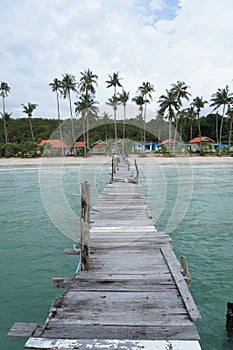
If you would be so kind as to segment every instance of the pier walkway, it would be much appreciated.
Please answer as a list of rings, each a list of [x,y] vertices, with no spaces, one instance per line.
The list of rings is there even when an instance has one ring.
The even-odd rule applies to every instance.
[[[143,189],[140,185],[135,184],[127,162],[121,159],[116,173],[100,195],[91,212],[90,247],[90,266],[89,271],[80,271],[68,284],[61,298],[56,299],[51,308],[48,318],[44,324],[36,326],[25,345],[26,348],[37,349],[116,349],[121,350],[134,349],[161,349],[200,350],[199,337],[193,321],[201,318],[181,271],[181,267],[172,249],[169,235],[156,230]]]

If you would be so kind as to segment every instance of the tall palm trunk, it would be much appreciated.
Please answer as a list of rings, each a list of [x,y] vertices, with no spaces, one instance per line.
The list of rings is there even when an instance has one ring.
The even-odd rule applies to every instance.
[[[182,143],[183,138],[182,135],[183,131],[183,127],[181,124],[180,129],[180,143]]]
[[[71,126],[72,138],[72,142],[74,146],[74,154],[76,157],[76,147],[75,140],[76,142],[75,138],[74,125],[73,118],[72,107],[71,98],[70,91],[68,91],[69,106],[70,110],[71,122]]]
[[[169,143],[170,143],[171,137],[171,133],[172,123],[172,119],[173,118],[169,117],[169,137],[168,135],[169,139]]]
[[[91,148],[89,146],[89,133],[90,121],[89,110],[88,108],[86,115],[86,124],[87,126],[86,135],[87,149]]]
[[[192,140],[193,136],[193,122],[191,118],[190,123],[190,140]]]
[[[126,114],[126,104],[124,104],[123,109],[124,107],[124,112],[123,127],[123,155],[125,155],[125,128]]]
[[[215,126],[216,134],[216,141],[218,145],[219,148],[219,140],[218,125],[218,111],[216,114]]]
[[[176,139],[177,135],[178,121],[178,116],[176,116],[175,121],[175,130],[173,144],[173,155],[175,152]]]
[[[146,145],[146,117],[147,107],[147,103],[145,100],[144,109],[144,119],[143,134],[143,155],[145,155]]]
[[[228,144],[229,148],[231,145],[232,131],[233,117],[232,115],[230,118],[229,136]]]
[[[219,156],[220,154],[220,149],[222,141],[222,135],[223,125],[225,114],[226,105],[224,103],[223,108],[223,113],[220,126],[219,141]]]
[[[4,97],[2,97],[2,101],[3,111],[2,115],[3,119],[4,130],[5,138],[6,149],[5,152],[6,156],[8,156],[8,144],[9,142],[8,133],[6,121],[5,114],[6,113],[5,110],[5,101]]]
[[[59,98],[58,91],[56,90],[57,106],[57,111],[59,123],[59,129],[60,139],[62,143],[62,156],[64,156],[63,138],[62,131],[62,127],[60,121],[61,120],[60,115],[60,109]]]
[[[116,118],[116,114],[117,108],[115,104],[114,106],[114,128],[115,138],[115,142],[116,154],[118,153],[117,150],[117,127]],[[114,88],[114,94],[115,100],[116,98],[116,85]],[[115,101],[116,104],[116,100]]]
[[[202,152],[202,148],[201,137],[201,133],[200,118],[200,111],[197,112],[198,121],[198,125],[199,139],[200,139],[199,143],[200,153]]]
[[[84,157],[85,157],[87,152],[85,151],[87,151],[86,148],[86,137],[85,122],[85,112],[82,112],[82,121],[83,131],[84,147]]]
[[[34,138],[33,126],[32,128],[32,126],[31,115],[28,115],[29,123],[30,130],[32,139],[34,143],[35,136]]]

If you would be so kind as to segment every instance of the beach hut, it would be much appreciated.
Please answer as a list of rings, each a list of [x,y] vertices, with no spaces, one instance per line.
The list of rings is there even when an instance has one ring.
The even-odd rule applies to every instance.
[[[201,136],[203,137],[196,137],[189,141],[190,146],[191,150],[191,151],[196,152],[203,150],[205,150],[210,151],[213,146],[213,145],[215,142],[215,141],[206,136]]]
[[[47,140],[42,140],[38,145],[39,147],[43,147],[44,145],[44,149],[43,154],[45,155],[58,156],[66,154],[69,150],[70,148],[65,142],[58,139],[49,139]]]
[[[172,151],[174,148],[174,142],[175,144],[175,151],[178,143],[178,141],[174,141],[173,139],[166,139],[160,142],[160,148],[162,145],[166,147],[167,151]]]
[[[156,152],[158,147],[160,146],[160,144],[154,143],[151,141],[146,141],[145,146],[145,152],[148,153]],[[143,148],[143,142],[136,141],[133,145],[131,150],[133,154],[134,153],[141,153]]]
[[[80,155],[84,155],[84,151],[86,147],[86,142],[82,141],[76,141],[76,142],[72,144],[68,153],[66,154],[69,156]],[[74,151],[75,150],[77,151]]]
[[[96,154],[106,154],[107,152],[107,143],[101,140],[99,140],[97,141],[92,144],[92,148],[91,153]]]

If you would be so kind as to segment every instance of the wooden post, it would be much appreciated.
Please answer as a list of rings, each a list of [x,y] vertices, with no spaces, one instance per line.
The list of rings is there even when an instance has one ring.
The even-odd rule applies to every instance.
[[[84,271],[89,270],[89,266],[90,244],[90,234],[89,230],[90,218],[90,186],[91,185],[86,182],[81,184],[81,212],[80,225],[81,233],[80,237],[81,259],[81,270]]]
[[[136,160],[133,162],[135,163],[136,173],[136,183],[138,183],[139,171],[138,166]]]
[[[119,167],[120,161],[119,155],[118,157],[117,155],[116,162],[117,171],[119,171]]]
[[[233,303],[229,302],[227,304],[226,324],[226,328],[228,336],[231,337],[233,336]]]
[[[111,178],[113,181],[114,173],[114,158],[112,155],[112,169]]]
[[[189,288],[191,285],[191,280],[188,268],[187,260],[185,256],[181,256],[181,264],[183,269],[186,282]]]

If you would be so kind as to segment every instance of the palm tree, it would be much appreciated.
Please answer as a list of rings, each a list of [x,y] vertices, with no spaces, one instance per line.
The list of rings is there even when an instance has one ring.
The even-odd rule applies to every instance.
[[[87,101],[91,99],[92,99],[92,103],[94,103],[94,96],[96,92],[95,87],[96,86],[98,86],[97,82],[98,76],[92,73],[92,72],[89,68],[88,70],[83,73],[82,71],[79,85],[80,92],[85,96],[86,100]],[[86,123],[87,127],[86,131],[87,141],[87,147],[89,150],[89,113],[86,113]]]
[[[230,123],[229,128],[229,136],[228,143],[229,149],[231,145],[232,132],[233,118],[233,105],[230,105],[228,108],[227,112],[226,114],[228,115]]]
[[[95,95],[96,92],[95,87],[96,86],[97,88],[98,84],[97,85],[98,76],[94,74],[93,74],[91,70],[89,68],[88,70],[83,73],[83,72],[80,73],[81,75],[79,86],[80,92],[86,95],[88,94]]]
[[[181,81],[177,81],[177,83],[172,85],[171,91],[173,91],[177,98],[180,105],[182,105],[182,100],[180,99],[184,99],[189,100],[189,97],[192,95],[186,90],[189,88],[186,84],[186,83]]]
[[[26,105],[22,104],[23,108],[23,113],[27,114],[29,121],[29,123],[31,135],[33,141],[34,143],[34,139],[35,139],[32,125],[32,121],[31,120],[33,112],[37,107],[39,105],[28,102],[28,105]]]
[[[159,113],[164,114],[166,111],[167,115],[166,117],[167,117],[169,121],[169,143],[172,137],[171,133],[172,121],[175,120],[177,111],[178,111],[180,106],[176,96],[172,90],[167,90],[166,88],[166,95],[162,95],[160,96],[158,101],[160,109]]]
[[[211,99],[210,98],[211,103],[210,106],[215,108],[212,110],[216,110],[222,107],[222,112],[220,128],[219,134],[218,151],[220,156],[220,147],[222,140],[222,135],[223,123],[226,111],[226,108],[229,107],[233,100],[233,94],[231,93],[230,92],[229,87],[227,84],[226,87],[221,89],[219,88],[216,93],[212,94]]]
[[[143,142],[144,145],[143,150],[143,155],[145,152],[146,134],[146,119],[147,107],[147,103],[150,103],[150,100],[152,100],[152,96],[151,93],[154,92],[154,86],[148,82],[143,82],[141,86],[138,89],[138,90],[143,98],[144,100],[144,125]]]
[[[63,141],[62,131],[62,127],[60,121],[61,120],[60,115],[60,111],[59,96],[61,96],[63,91],[63,88],[62,81],[61,81],[56,78],[48,85],[51,87],[52,91],[56,93],[57,109],[57,113],[59,122],[59,126],[60,140]],[[62,145],[62,156],[64,156],[64,149]]]
[[[0,95],[2,98],[2,114],[4,129],[5,138],[6,148],[6,156],[8,155],[8,151],[7,146],[9,141],[8,137],[8,133],[7,128],[5,116],[6,111],[5,104],[5,99],[8,95],[9,91],[10,93],[10,88],[7,83],[6,83],[2,81],[0,87]]]
[[[75,140],[76,142],[75,136],[74,125],[72,109],[71,94],[71,92],[76,92],[76,80],[74,75],[66,73],[67,74],[63,74],[62,85],[62,92],[64,99],[68,98],[70,111],[71,123],[72,141],[72,142],[74,145],[74,151],[76,157],[76,151]]]
[[[116,152],[117,154],[117,129],[116,118],[117,104],[118,100],[116,96],[117,91],[117,87],[122,87],[121,83],[120,82],[121,78],[119,76],[119,72],[114,72],[112,76],[110,74],[109,76],[109,80],[106,81],[107,85],[107,88],[114,87],[114,93],[113,98],[111,98],[113,103],[114,119],[114,128],[115,136]],[[110,102],[110,99],[109,100]]]
[[[191,94],[187,91],[188,87],[185,82],[179,81],[177,81],[176,84],[172,84],[171,90],[174,94],[177,99],[179,108],[178,107],[177,114],[176,116],[175,114],[175,133],[173,145],[173,153],[175,149],[176,136],[177,134],[178,120],[179,120],[178,115],[182,106],[182,99],[189,100],[189,96],[191,96]]]
[[[122,91],[123,92],[118,94],[118,99],[120,103],[122,103],[124,111],[123,128],[123,156],[125,152],[125,144],[124,146],[125,140],[125,129],[126,113],[126,106],[129,99],[129,92],[127,92],[123,89]]]
[[[201,139],[202,135],[201,134],[200,117],[200,112],[203,107],[204,109],[205,104],[208,103],[207,101],[203,100],[203,97],[196,97],[195,99],[194,97],[192,104],[191,102],[191,107],[195,107],[194,108],[196,111],[196,113],[198,121],[198,126],[200,142],[200,149],[201,147]]]

